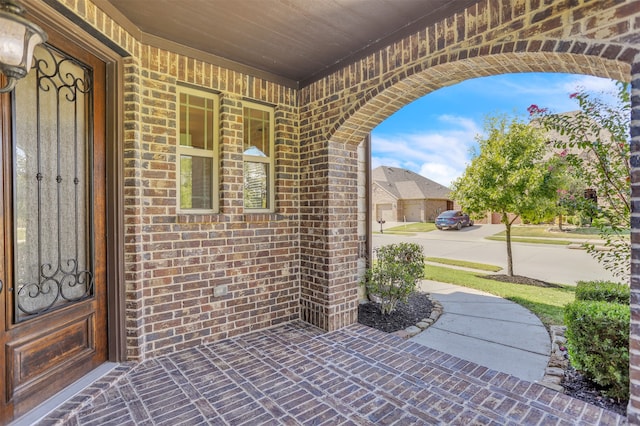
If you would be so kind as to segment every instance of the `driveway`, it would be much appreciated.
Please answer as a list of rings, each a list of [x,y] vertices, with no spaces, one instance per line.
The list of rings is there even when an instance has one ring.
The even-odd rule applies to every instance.
[[[425,256],[465,260],[496,265],[505,268],[500,273],[506,272],[507,259],[505,242],[485,240],[485,237],[504,231],[504,225],[475,225],[458,231],[454,230],[419,233],[412,236],[381,234],[373,234],[373,247],[405,241],[418,243],[423,246]],[[584,250],[570,249],[566,246],[513,242],[512,246],[514,259],[513,266],[515,274],[555,283],[572,284],[582,280],[611,280],[618,281]]]

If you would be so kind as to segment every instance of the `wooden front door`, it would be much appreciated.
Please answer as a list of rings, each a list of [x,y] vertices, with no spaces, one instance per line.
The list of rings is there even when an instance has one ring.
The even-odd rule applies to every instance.
[[[49,44],[36,48],[34,67],[12,92],[0,97],[0,121],[2,161],[0,211],[2,222],[0,229],[0,279],[2,283],[0,296],[0,425],[20,416],[107,360],[105,187],[105,64],[88,52],[49,31]]]

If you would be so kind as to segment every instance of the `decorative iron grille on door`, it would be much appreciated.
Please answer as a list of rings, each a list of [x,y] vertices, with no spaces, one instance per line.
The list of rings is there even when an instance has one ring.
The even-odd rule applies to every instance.
[[[13,100],[14,115],[13,132],[14,183],[13,192],[14,253],[14,321],[19,322],[92,296],[94,284],[92,234],[92,112],[92,72],[90,68],[51,46],[46,45],[36,48],[34,69],[15,89]]]

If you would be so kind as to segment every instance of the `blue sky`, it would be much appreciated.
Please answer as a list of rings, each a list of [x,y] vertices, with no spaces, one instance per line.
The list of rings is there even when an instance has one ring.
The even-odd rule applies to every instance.
[[[532,104],[558,112],[577,110],[577,103],[568,96],[579,88],[595,93],[610,92],[616,88],[613,80],[581,75],[546,73],[525,73],[520,74],[506,74],[469,80],[433,92],[404,107],[375,128],[372,132],[372,168],[382,165],[408,169],[447,186],[462,174],[470,159],[470,148],[477,145],[475,135],[482,134],[486,115],[504,114],[519,115],[524,119],[528,118],[527,107]]]

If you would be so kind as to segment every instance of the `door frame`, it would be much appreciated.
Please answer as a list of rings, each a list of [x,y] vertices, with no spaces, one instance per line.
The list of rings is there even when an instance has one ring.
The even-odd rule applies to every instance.
[[[107,245],[106,249],[107,301],[107,319],[108,361],[121,362],[127,359],[126,336],[125,289],[124,278],[124,244],[123,147],[123,111],[124,73],[123,58],[131,55],[91,27],[55,0],[21,0],[27,12],[26,17],[38,24],[53,28],[72,42],[79,45],[104,62],[106,66],[105,121],[106,137],[106,219]]]

